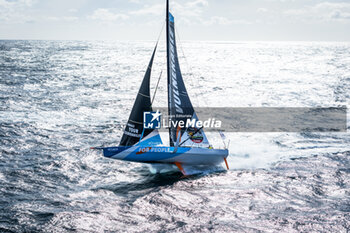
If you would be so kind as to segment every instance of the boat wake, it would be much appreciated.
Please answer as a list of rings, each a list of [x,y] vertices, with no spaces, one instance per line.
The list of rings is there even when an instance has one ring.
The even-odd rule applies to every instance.
[[[187,176],[192,175],[205,175],[213,173],[226,171],[226,170],[223,166],[219,165],[215,166],[209,165],[211,166],[199,165],[184,165],[182,166]],[[175,165],[165,164],[150,164],[152,165],[148,165],[150,173],[153,174],[162,174],[179,172],[179,168]]]

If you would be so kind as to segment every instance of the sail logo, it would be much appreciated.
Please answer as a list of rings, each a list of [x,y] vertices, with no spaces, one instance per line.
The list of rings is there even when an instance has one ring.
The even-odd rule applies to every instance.
[[[159,111],[155,112],[144,112],[144,128],[147,129],[160,129],[161,127],[161,115],[162,115]]]
[[[172,91],[175,108],[178,113],[183,113],[183,109],[181,107],[182,102],[181,102],[178,84],[177,80],[177,76],[175,50],[175,38],[174,33],[171,29],[170,32],[170,45],[171,43],[170,52],[170,66],[171,83],[172,83],[170,87]]]

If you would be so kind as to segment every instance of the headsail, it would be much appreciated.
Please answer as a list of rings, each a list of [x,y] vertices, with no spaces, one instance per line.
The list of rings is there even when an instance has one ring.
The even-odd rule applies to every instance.
[[[180,68],[176,45],[174,16],[169,12],[169,5],[167,0],[167,49],[168,81],[168,99],[169,117],[172,122],[177,122],[182,121],[186,123],[188,120],[193,121],[193,120],[198,121],[198,118],[195,112],[186,89],[182,76]],[[187,127],[183,127],[181,130],[181,140],[180,144],[186,140],[188,140],[181,146],[188,146],[197,145],[203,147],[209,146],[209,143],[203,131],[195,128]],[[171,125],[169,130],[170,136],[170,146],[174,146],[177,141],[177,126]],[[190,137],[190,140],[187,139]]]
[[[143,120],[144,112],[152,112],[152,105],[150,95],[150,84],[151,72],[154,58],[157,47],[156,45],[142,83],[136,99],[131,113],[122,137],[121,141],[120,146],[132,146],[140,142],[140,139],[148,139],[149,145],[154,144],[161,144],[161,139],[157,130],[148,129],[144,129]],[[153,132],[152,136],[152,140],[149,140],[149,135]]]

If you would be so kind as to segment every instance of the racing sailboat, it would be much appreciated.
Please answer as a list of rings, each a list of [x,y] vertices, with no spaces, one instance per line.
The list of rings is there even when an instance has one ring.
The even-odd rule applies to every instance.
[[[152,106],[152,102],[150,92],[150,81],[153,62],[157,48],[157,44],[154,50],[132,110],[119,146],[118,147],[96,148],[91,148],[103,150],[103,155],[108,158],[133,162],[152,164],[156,167],[160,165],[170,165],[176,167],[185,175],[187,175],[186,166],[215,166],[225,162],[228,170],[228,165],[227,161],[228,153],[228,149],[214,149],[210,144],[204,132],[203,128],[192,127],[187,125],[176,124],[176,122],[198,122],[198,118],[190,99],[186,89],[180,68],[177,51],[175,33],[175,22],[174,17],[169,10],[169,0],[166,0],[166,29],[167,51],[167,75],[168,97],[168,114],[170,122],[175,122],[175,124],[170,124],[169,129],[169,137],[170,145],[166,147],[163,143],[157,128],[148,127],[145,123],[145,116],[151,114],[150,123],[160,118],[160,111],[154,112]]]

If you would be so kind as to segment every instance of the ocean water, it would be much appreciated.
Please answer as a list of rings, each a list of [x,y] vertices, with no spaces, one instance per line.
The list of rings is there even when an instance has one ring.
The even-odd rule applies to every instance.
[[[348,232],[350,228],[350,133],[228,133],[227,137],[230,141],[229,171],[219,168],[207,171],[203,174],[184,178],[177,172],[153,175],[145,165],[105,159],[99,152],[89,150],[91,146],[114,146],[118,144],[153,48],[155,42],[57,41],[0,41],[0,232],[166,232],[170,231],[181,232]],[[188,91],[194,105],[199,107],[322,107],[350,105],[350,43],[279,42],[184,42],[179,45],[180,61]],[[163,41],[155,60],[152,83],[152,92],[161,71],[165,71],[165,49]],[[166,78],[163,74],[155,105],[166,106]],[[208,138],[215,146],[220,147],[222,143],[217,133],[209,133]]]

